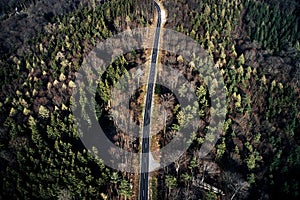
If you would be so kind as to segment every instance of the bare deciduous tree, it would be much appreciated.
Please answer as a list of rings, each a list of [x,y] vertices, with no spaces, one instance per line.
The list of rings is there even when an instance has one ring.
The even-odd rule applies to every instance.
[[[194,191],[188,188],[184,188],[182,191],[184,199],[188,200],[197,199],[197,197]]]
[[[215,162],[207,160],[203,160],[202,165],[202,169],[201,167],[202,172],[203,180],[206,175],[216,174],[220,174],[220,170],[218,166]]]
[[[223,180],[225,184],[230,191],[232,191],[230,195],[230,200],[237,199],[244,199],[248,196],[249,192],[250,184],[242,178],[240,174],[236,173],[228,172],[224,172],[223,175]]]
[[[171,116],[169,114],[168,116],[167,109],[169,109],[173,107],[175,98],[174,98],[173,94],[168,93],[166,94],[161,95],[161,102],[163,113],[163,117],[164,135],[166,134],[166,126],[168,118],[169,117]]]

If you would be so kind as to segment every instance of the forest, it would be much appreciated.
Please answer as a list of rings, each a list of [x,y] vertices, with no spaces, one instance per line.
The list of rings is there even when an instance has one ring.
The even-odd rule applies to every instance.
[[[201,76],[190,63],[180,55],[164,51],[160,51],[160,63],[178,70],[194,87],[199,108],[190,107],[191,112],[199,114],[201,120],[198,131],[191,134],[192,140],[189,148],[180,158],[170,165],[151,173],[150,182],[150,199],[206,199],[211,200],[226,199],[299,199],[300,161],[300,63],[299,4],[293,1],[289,6],[282,1],[226,0],[217,1],[209,0],[162,0],[162,4],[167,13],[165,27],[182,33],[192,38],[207,51],[218,67],[223,77],[226,88],[227,113],[221,137],[209,155],[204,158],[198,156],[197,151],[204,142],[211,113],[211,95]],[[84,0],[65,12],[43,16],[43,27],[32,34],[29,40],[19,41],[15,48],[1,50],[0,61],[0,174],[1,180],[0,199],[137,199],[139,190],[139,174],[118,171],[107,166],[83,145],[75,125],[71,107],[75,103],[72,98],[76,74],[84,59],[97,43],[126,30],[154,26],[156,15],[152,0],[119,0],[97,1]],[[123,75],[130,76],[129,71],[137,72],[136,67],[146,64],[150,54],[150,49],[139,49],[121,56],[109,65],[99,81],[96,96],[96,108],[99,124],[104,127],[106,135],[115,145],[132,152],[140,152],[139,139],[131,140],[128,133],[118,129],[110,105],[112,97],[111,90]],[[177,98],[168,88],[156,85],[154,97],[154,112],[159,112],[160,108],[165,108],[163,115],[157,119],[153,128],[157,132],[151,143],[151,149],[162,148],[172,140],[185,118]],[[142,124],[142,112],[146,88],[143,84],[130,99],[130,109],[116,114],[121,118],[131,117],[136,124]],[[11,18],[9,13],[13,12],[15,5],[22,5],[19,10],[26,13],[30,6],[40,1],[24,1],[23,4],[12,2],[0,11],[8,14],[2,19],[1,26]],[[187,89],[182,84],[178,94],[185,96]],[[81,97],[79,104],[87,105],[88,99]],[[143,72],[147,72],[147,68],[141,68]]]

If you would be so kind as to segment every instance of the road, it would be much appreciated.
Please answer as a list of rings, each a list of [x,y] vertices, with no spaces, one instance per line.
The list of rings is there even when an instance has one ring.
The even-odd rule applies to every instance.
[[[159,50],[158,48],[160,36],[161,22],[161,10],[159,5],[154,0],[154,4],[157,11],[158,16],[153,46],[151,57],[150,72],[149,72],[147,92],[146,93],[146,101],[144,113],[144,117],[142,135],[142,152],[140,164],[140,181],[139,200],[149,200],[149,172],[148,174],[149,168],[149,161],[150,139],[150,134],[151,128],[150,124],[152,107],[152,102],[155,85],[156,70],[156,66],[158,55]]]

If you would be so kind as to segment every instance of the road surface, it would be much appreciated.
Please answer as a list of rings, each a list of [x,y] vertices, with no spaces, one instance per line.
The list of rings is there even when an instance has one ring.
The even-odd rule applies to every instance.
[[[158,4],[154,0],[154,4],[158,14],[158,16],[153,46],[151,58],[150,70],[148,80],[148,85],[146,95],[146,101],[144,113],[144,118],[142,134],[142,152],[140,164],[140,181],[139,200],[149,200],[149,172],[148,174],[149,168],[149,161],[150,139],[150,123],[152,107],[152,102],[155,84],[156,70],[156,65],[159,51],[158,48],[160,36],[161,22],[161,10]]]

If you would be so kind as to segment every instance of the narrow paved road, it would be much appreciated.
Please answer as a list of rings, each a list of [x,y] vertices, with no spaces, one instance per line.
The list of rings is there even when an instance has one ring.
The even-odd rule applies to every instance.
[[[150,123],[152,107],[152,101],[154,90],[155,85],[156,69],[156,64],[158,56],[158,52],[159,52],[158,48],[160,36],[161,20],[161,10],[158,4],[154,0],[154,4],[158,14],[158,18],[157,22],[154,42],[152,51],[150,69],[148,80],[148,84],[146,96],[146,103],[144,113],[144,118],[142,134],[142,153],[140,165],[140,181],[139,200],[149,200],[149,172],[148,174],[149,168],[149,161],[150,139]]]

